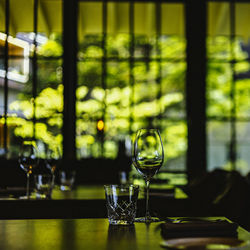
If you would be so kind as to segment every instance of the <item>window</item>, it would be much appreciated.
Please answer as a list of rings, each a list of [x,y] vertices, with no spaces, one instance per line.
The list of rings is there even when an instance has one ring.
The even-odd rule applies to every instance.
[[[208,101],[207,105],[208,151],[208,169],[211,170],[216,167],[222,167],[231,170],[237,170],[244,174],[249,173],[249,151],[250,147],[249,140],[249,112],[250,108],[249,97],[249,45],[248,38],[250,33],[247,24],[247,18],[250,12],[250,3],[241,3],[227,2],[219,3],[209,2],[208,7],[208,38],[207,42],[208,56],[207,95]]]
[[[182,3],[132,3],[96,2],[80,1],[78,5],[78,40],[77,65],[76,112],[76,154],[78,159],[94,157],[116,158],[120,141],[126,143],[128,151],[132,134],[140,127],[154,126],[160,128],[166,148],[167,164],[174,169],[185,170],[186,139],[185,94],[185,68],[184,7]],[[30,75],[28,80],[20,85],[21,89],[18,93],[15,101],[8,106],[7,119],[2,123],[12,123],[12,131],[17,144],[20,139],[31,136],[48,144],[62,144],[63,136],[61,130],[63,121],[62,117],[63,107],[62,65],[61,57],[63,52],[62,43],[62,31],[58,24],[61,23],[62,1],[39,1],[33,0],[26,10],[29,14],[29,27],[21,26],[16,28],[14,35],[27,42],[29,46]],[[10,19],[8,27],[2,28],[2,32],[12,34],[12,21],[10,17],[14,15],[14,20],[21,20],[24,16],[13,7],[21,4],[19,0],[2,1],[2,7],[5,11],[6,19]],[[8,151],[15,153],[14,140],[9,145],[5,145]],[[165,26],[163,23],[172,21],[172,26]],[[102,129],[98,128],[101,121],[104,125]],[[15,112],[15,117],[10,116],[10,111]],[[8,88],[10,79],[5,80]],[[178,18],[173,19],[173,11]],[[57,15],[51,15],[57,9]],[[93,21],[92,16],[97,17]],[[8,59],[12,56],[8,53]]]
[[[177,12],[182,21],[184,13],[183,4],[164,3],[160,4],[150,3],[97,3],[83,1],[79,3],[79,10],[78,27],[94,26],[88,30],[81,29],[78,38],[78,79],[76,111],[77,115],[77,130],[76,141],[78,158],[95,156],[96,157],[116,158],[118,150],[119,141],[131,141],[131,136],[138,128],[152,126],[160,128],[166,149],[166,156],[168,168],[185,170],[186,137],[185,96],[185,43],[184,34],[178,36],[179,30],[171,31],[165,28],[164,22],[168,13]],[[98,130],[97,124],[102,120],[104,124],[103,130]],[[94,24],[90,24],[91,20],[90,15],[95,15],[96,19]],[[148,19],[148,23],[143,22]]]
[[[228,1],[221,2],[209,1],[198,3],[189,0],[161,1],[94,1],[81,0],[69,2],[60,0],[0,0],[0,18],[5,21],[0,23],[0,74],[1,89],[0,94],[1,118],[0,137],[1,153],[14,158],[18,152],[18,146],[22,138],[31,136],[48,145],[57,145],[62,148],[64,157],[80,160],[88,158],[97,158],[116,159],[122,141],[125,145],[125,149],[130,150],[130,142],[137,128],[152,126],[159,128],[163,139],[166,157],[162,171],[171,171],[197,173],[206,169],[211,170],[218,166],[223,168],[238,169],[244,173],[248,173],[248,154],[249,144],[248,140],[249,106],[248,101],[249,47],[246,41],[249,34],[247,23],[249,4]],[[22,79],[10,78],[16,70]],[[17,45],[11,39],[19,39],[23,45]],[[67,12],[64,8],[70,7]]]
[[[61,43],[62,37],[62,22],[60,10],[61,8],[61,1],[18,1],[14,0],[6,1],[5,0],[0,2],[1,9],[3,16],[1,20],[5,20],[5,25],[0,26],[1,36],[1,71],[0,78],[2,83],[1,90],[1,122],[3,134],[1,147],[1,151],[4,155],[8,151],[8,157],[17,157],[20,141],[24,138],[33,137],[49,145],[58,144],[60,147],[62,143],[62,131],[61,133],[62,122],[63,100],[62,95],[63,91],[62,84],[62,47]],[[57,15],[51,15],[55,9],[59,10]],[[54,18],[52,23],[47,18]]]

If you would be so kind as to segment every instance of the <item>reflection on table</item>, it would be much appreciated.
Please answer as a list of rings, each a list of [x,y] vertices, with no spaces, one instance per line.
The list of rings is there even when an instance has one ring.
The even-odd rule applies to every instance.
[[[58,186],[53,190],[52,199],[44,200],[36,199],[26,200],[22,200],[18,199],[18,196],[7,198],[6,193],[4,198],[0,199],[0,219],[12,219],[45,218],[104,218],[107,216],[106,211],[106,206],[104,189],[102,185],[93,186],[87,185],[85,186],[76,186],[72,191],[61,191]],[[178,216],[179,210],[175,207],[183,209],[185,207],[182,203],[187,201],[186,196],[182,191],[177,189],[172,189],[173,195],[167,196],[163,196],[164,203],[167,207],[166,212],[173,211],[175,212],[168,215]],[[137,210],[138,216],[144,216],[144,211],[145,205],[143,187],[138,202],[138,206]],[[158,196],[153,196],[151,199],[152,210],[154,207],[159,207],[158,201]],[[164,209],[162,200],[160,200],[161,205],[160,207]],[[12,191],[14,190],[5,190],[5,192]],[[15,195],[19,194],[17,189]]]
[[[78,186],[72,190],[64,192],[59,189],[59,187],[56,187],[53,191],[52,195],[52,199],[56,200],[63,199],[84,199],[82,200],[91,199],[105,199],[105,196],[104,189],[103,185],[81,185],[83,186]],[[167,186],[153,185],[151,191],[152,196],[156,196],[156,195],[160,196],[173,198],[178,199],[183,199],[187,198],[187,196],[179,187],[175,188],[172,186]],[[139,195],[139,199],[143,199],[144,197],[144,188],[142,187],[141,186]]]
[[[10,250],[15,249],[37,249],[52,249],[56,250],[69,249],[73,250],[84,249],[112,250],[117,249],[121,250],[134,249],[139,250],[152,249],[156,250],[161,249],[160,245],[161,239],[159,223],[153,223],[147,226],[145,223],[135,223],[135,226],[129,227],[109,226],[107,219],[57,219],[43,220],[39,219],[37,220],[6,220],[0,221],[0,242],[1,248]],[[238,229],[240,239],[249,240],[250,238],[250,233],[241,228]]]

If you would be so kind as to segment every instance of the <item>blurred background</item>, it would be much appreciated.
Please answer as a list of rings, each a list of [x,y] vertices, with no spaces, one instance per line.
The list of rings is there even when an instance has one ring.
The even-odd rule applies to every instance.
[[[21,142],[26,138],[36,139],[39,148],[44,145],[53,151],[59,149],[64,167],[77,169],[78,173],[76,180],[80,183],[103,183],[119,181],[121,171],[125,172],[127,179],[140,178],[135,169],[131,165],[131,148],[136,130],[140,128],[155,127],[160,130],[165,150],[165,161],[156,179],[180,185],[184,185],[201,174],[218,169],[231,171],[235,170],[246,177],[250,170],[250,51],[249,34],[250,1],[213,1],[207,0],[197,4],[190,0],[156,1],[98,1],[77,0],[71,1],[53,0],[0,0],[0,141],[1,169],[0,186],[25,185],[25,175],[18,165],[17,159]]]

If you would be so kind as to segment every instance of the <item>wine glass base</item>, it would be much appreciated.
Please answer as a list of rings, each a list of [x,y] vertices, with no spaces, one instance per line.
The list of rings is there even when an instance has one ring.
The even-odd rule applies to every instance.
[[[20,196],[19,199],[24,200],[28,200],[32,197],[28,196],[30,197],[26,196]]]
[[[155,217],[146,218],[144,217],[138,217],[140,218],[135,218],[135,222],[149,223],[156,222],[160,222],[161,220],[159,218]]]
[[[21,196],[17,197],[21,200],[32,200],[36,199],[36,198],[33,193],[28,196],[26,195]]]

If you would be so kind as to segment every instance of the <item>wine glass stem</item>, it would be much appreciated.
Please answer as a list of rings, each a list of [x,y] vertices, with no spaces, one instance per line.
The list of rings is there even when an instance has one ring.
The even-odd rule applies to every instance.
[[[30,183],[30,175],[31,174],[27,173],[27,180],[26,193],[27,199],[31,198],[30,197],[29,189]]]
[[[145,222],[150,222],[151,217],[149,211],[149,189],[150,181],[147,179],[145,180],[146,184],[146,211],[145,218]]]
[[[54,187],[55,179],[55,175],[53,171],[52,176],[52,187]]]

